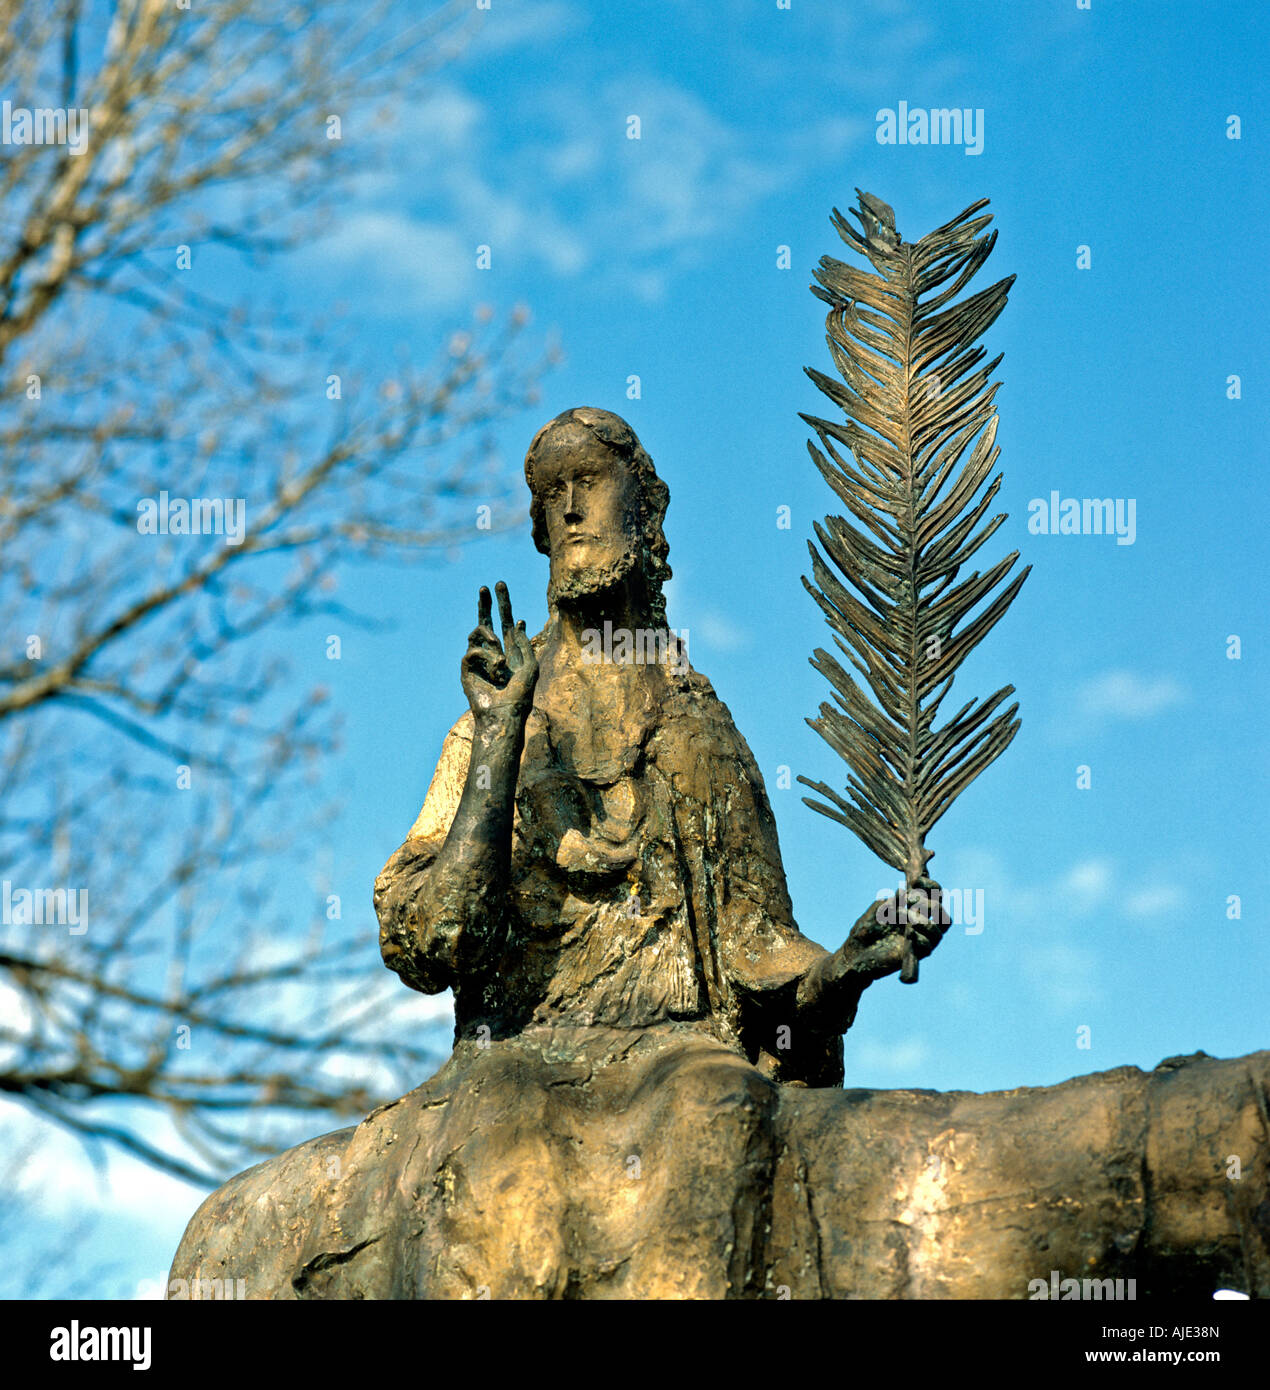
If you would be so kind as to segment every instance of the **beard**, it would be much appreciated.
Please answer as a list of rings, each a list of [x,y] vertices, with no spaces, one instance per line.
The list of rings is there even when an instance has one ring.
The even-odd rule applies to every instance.
[[[621,586],[636,569],[639,562],[639,546],[631,543],[621,553],[606,561],[573,566],[561,575],[556,564],[552,564],[547,593],[549,607],[555,608],[561,604],[569,606],[600,598]]]

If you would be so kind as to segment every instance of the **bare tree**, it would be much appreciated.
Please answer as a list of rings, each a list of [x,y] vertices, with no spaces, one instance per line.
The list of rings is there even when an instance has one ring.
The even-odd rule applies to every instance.
[[[521,309],[501,321],[486,307],[420,366],[399,359],[390,370],[348,347],[350,333],[269,302],[277,257],[331,221],[367,159],[385,148],[374,123],[419,92],[431,69],[464,41],[469,6],[445,5],[421,18],[411,2],[304,7],[275,0],[226,0],[184,8],[175,0],[0,0],[0,90],[9,93],[0,181],[0,597],[6,619],[0,654],[0,877],[0,1090],[86,1137],[120,1145],[165,1170],[206,1180],[313,1127],[312,1111],[354,1117],[433,1059],[391,1030],[387,997],[364,976],[349,980],[343,919],[327,920],[321,884],[304,904],[280,899],[278,865],[312,849],[326,812],[321,768],[338,735],[324,698],[270,652],[271,633],[322,614],[358,621],[337,599],[340,568],[354,561],[421,559],[515,520],[510,480],[491,437],[492,422],[530,401],[553,349],[526,352]],[[232,262],[235,293],[216,291]]]

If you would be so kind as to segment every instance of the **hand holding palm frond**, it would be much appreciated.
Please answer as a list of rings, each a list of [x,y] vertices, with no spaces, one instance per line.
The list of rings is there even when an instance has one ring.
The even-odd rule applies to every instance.
[[[859,233],[835,210],[833,220],[844,241],[868,258],[877,275],[823,256],[812,291],[829,305],[826,340],[842,382],[807,368],[811,380],[848,416],[845,425],[806,415],[825,451],[807,442],[813,461],[860,526],[835,516],[814,527],[821,549],[809,542],[814,580],[802,579],[834,630],[836,645],[868,683],[875,704],[834,656],[818,648],[811,662],[831,682],[840,709],[823,702],[819,718],[807,721],[848,764],[848,801],[821,782],[798,779],[825,799],[805,804],[850,828],[887,863],[905,874],[910,890],[925,879],[927,833],[967,785],[1005,749],[1019,727],[1017,703],[1000,710],[1014,686],[967,704],[937,731],[935,717],[961,662],[1003,615],[1027,576],[1027,568],[992,597],[1018,559],[1018,552],[957,582],[961,568],[1005,520],[1004,512],[982,521],[1001,483],[1001,474],[986,482],[997,460],[993,373],[1001,356],[980,367],[987,351],[973,345],[1003,309],[1014,275],[953,304],[992,250],[997,234],[981,235],[992,217],[974,215],[988,203],[984,198],[914,244],[900,239],[890,206],[857,189]],[[916,963],[907,949],[901,979],[916,980]]]

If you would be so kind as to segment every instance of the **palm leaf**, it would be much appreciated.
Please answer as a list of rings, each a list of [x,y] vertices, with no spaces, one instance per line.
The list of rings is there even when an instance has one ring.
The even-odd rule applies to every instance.
[[[998,490],[995,394],[1000,383],[990,380],[1001,356],[985,364],[986,350],[975,343],[1003,310],[1014,275],[957,301],[997,240],[983,198],[915,244],[902,241],[889,205],[857,189],[859,232],[835,208],[832,220],[846,244],[867,258],[875,273],[823,256],[812,292],[829,305],[826,342],[841,381],[809,368],[808,375],[845,415],[845,424],[802,414],[820,440],[807,443],[812,460],[851,516],[832,516],[814,527],[819,546],[809,541],[813,576],[802,581],[824,613],[852,673],[832,654],[817,648],[811,662],[831,684],[836,705],[821,703],[819,717],[807,721],[844,760],[849,771],[845,798],[822,782],[798,778],[821,797],[805,804],[848,827],[913,886],[926,874],[926,836],[964,788],[1005,750],[1020,726],[1017,702],[1001,708],[1014,686],[966,704],[937,730],[934,723],[958,667],[1005,613],[1031,568],[1006,581],[1019,556],[1016,550],[987,569],[960,577],[962,568],[1006,519],[1003,513],[984,519]],[[917,978],[910,960],[902,978]]]

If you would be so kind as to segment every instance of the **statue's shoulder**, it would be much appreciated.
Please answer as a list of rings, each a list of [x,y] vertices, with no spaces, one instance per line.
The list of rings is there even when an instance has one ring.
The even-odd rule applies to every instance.
[[[740,732],[727,705],[718,697],[709,679],[690,666],[686,671],[668,673],[666,694],[660,711],[659,730],[662,742],[707,739],[714,754],[734,757],[748,766],[753,763],[752,753]]]
[[[665,718],[721,718],[731,723],[731,714],[717,695],[710,680],[701,672],[688,665],[683,671],[667,669],[665,675],[666,688],[663,702],[663,713]]]

